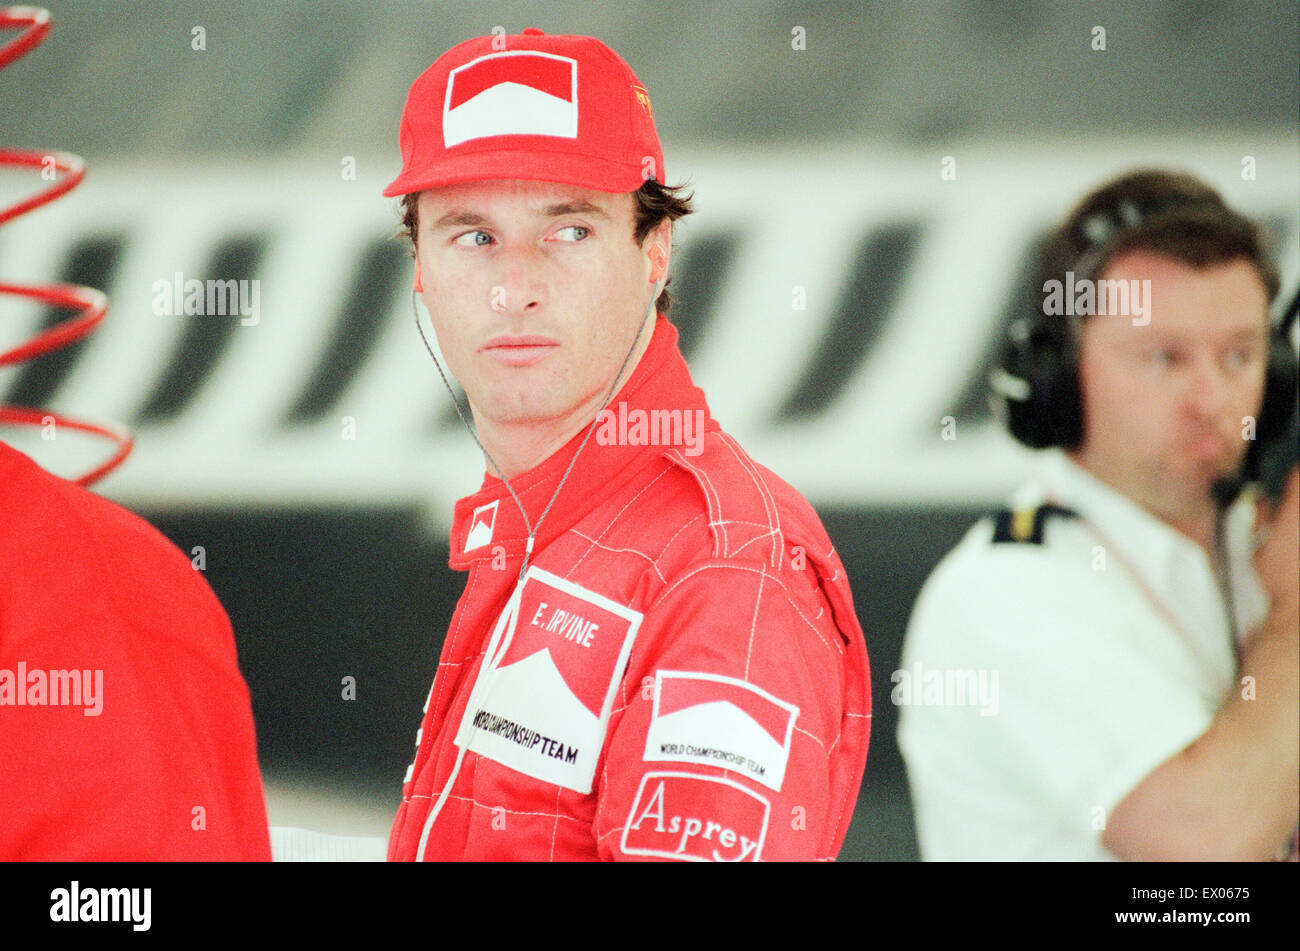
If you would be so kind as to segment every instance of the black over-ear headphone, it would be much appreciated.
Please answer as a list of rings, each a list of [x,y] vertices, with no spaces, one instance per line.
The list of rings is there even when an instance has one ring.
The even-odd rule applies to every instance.
[[[1043,312],[1041,288],[1036,288],[1037,307],[1010,323],[1000,366],[993,371],[989,381],[1001,415],[1013,437],[1031,448],[1076,448],[1083,439],[1083,409],[1078,367],[1077,318]],[[1245,481],[1255,481],[1260,445],[1286,434],[1293,419],[1297,395],[1297,355],[1287,338],[1292,317],[1289,313],[1272,325],[1262,408],[1256,423],[1256,440],[1245,461]],[[1117,206],[1098,211],[1084,219],[1079,227],[1084,248],[1074,267],[1076,275],[1095,280],[1099,265],[1117,237],[1167,213],[1205,205],[1205,201],[1180,195],[1121,201]],[[1290,310],[1300,303],[1299,295]]]

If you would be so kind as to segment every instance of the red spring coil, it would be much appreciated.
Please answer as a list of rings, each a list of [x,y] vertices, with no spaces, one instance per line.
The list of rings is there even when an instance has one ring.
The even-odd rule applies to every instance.
[[[86,336],[98,325],[107,312],[107,298],[100,290],[71,284],[23,285],[0,283],[0,293],[38,300],[56,308],[75,310],[79,312],[11,349],[0,353],[0,368],[41,356]],[[85,177],[86,165],[81,157],[67,153],[19,150],[0,148],[0,167],[54,169],[63,176],[47,188],[8,207],[0,207],[0,225],[52,201],[76,187]],[[121,463],[133,449],[133,437],[125,428],[70,418],[42,409],[0,405],[0,424],[38,426],[50,424],[109,438],[118,445],[106,462],[75,480],[84,487],[93,484]],[[0,70],[41,44],[50,30],[51,18],[47,10],[26,6],[0,7],[0,30],[21,29],[20,33],[0,47]]]

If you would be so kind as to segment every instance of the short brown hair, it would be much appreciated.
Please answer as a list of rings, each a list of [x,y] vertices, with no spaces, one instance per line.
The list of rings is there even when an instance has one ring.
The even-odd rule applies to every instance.
[[[686,185],[665,186],[653,179],[647,179],[639,189],[633,193],[636,205],[633,239],[639,246],[651,232],[665,220],[674,221],[692,212],[693,194],[681,194]],[[409,239],[413,256],[418,233],[418,203],[421,191],[404,195],[401,201],[403,216],[398,237]],[[665,282],[656,304],[658,311],[668,314],[672,301]]]
[[[1146,250],[1176,259],[1197,269],[1237,259],[1245,259],[1255,266],[1272,302],[1279,291],[1280,279],[1265,232],[1259,225],[1227,206],[1219,192],[1190,174],[1153,169],[1130,172],[1097,188],[1079,202],[1043,246],[1037,289],[1050,280],[1065,281],[1066,271],[1096,279],[1115,256],[1132,250]],[[1082,265],[1086,275],[1076,273]]]

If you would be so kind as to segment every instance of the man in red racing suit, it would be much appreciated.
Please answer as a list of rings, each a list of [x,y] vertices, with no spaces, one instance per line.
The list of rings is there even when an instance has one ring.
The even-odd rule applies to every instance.
[[[650,406],[706,415],[702,452],[693,457],[677,446],[589,445],[541,528],[520,603],[508,610],[527,535],[502,481],[488,476],[479,492],[457,503],[451,537],[451,566],[470,574],[449,629],[390,841],[389,859],[604,859],[652,856],[689,859],[786,860],[834,858],[846,832],[866,761],[870,708],[867,657],[844,571],[814,511],[791,487],[752,461],[708,416],[703,392],[693,386],[672,325],[661,316],[646,354],[613,405],[625,402],[630,419]],[[546,505],[581,436],[516,481],[524,508]],[[485,654],[495,639],[497,663],[487,665]],[[463,730],[469,749],[454,743]]]
[[[494,83],[565,91],[568,72],[550,76],[553,58],[576,64],[577,102],[592,102],[610,88],[641,90],[627,111],[650,110],[638,83],[587,90],[601,69],[630,68],[594,39],[529,34],[504,38],[504,52],[489,37],[453,48],[413,86],[403,123],[404,172],[388,191],[421,201],[412,233],[440,346],[469,398],[490,470],[478,492],[456,503],[450,564],[469,576],[451,622],[389,841],[389,860],[832,860],[849,826],[865,763],[871,722],[867,654],[843,568],[814,511],[791,487],[753,461],[713,420],[677,346],[677,330],[639,297],[618,314],[646,315],[621,370],[608,369],[610,397],[573,416],[562,441],[540,454],[509,454],[521,443],[518,408],[496,411],[499,393],[527,392],[525,418],[534,430],[548,423],[540,407],[584,371],[582,344],[566,327],[583,320],[586,285],[568,283],[571,272],[588,280],[610,261],[619,267],[601,285],[615,288],[629,269],[660,292],[672,222],[652,230],[641,245],[608,238],[607,222],[633,230],[625,180],[593,181],[564,168],[575,146],[528,135],[530,150],[567,149],[557,164],[520,176],[584,187],[586,192],[496,181],[502,174],[493,140],[479,144],[478,164],[434,175],[457,157],[441,144],[466,134],[450,114]],[[446,126],[435,147],[411,139],[423,107]],[[476,282],[511,301],[491,312],[472,296]],[[621,318],[592,307],[588,337]],[[501,115],[494,110],[486,126],[500,143]]]

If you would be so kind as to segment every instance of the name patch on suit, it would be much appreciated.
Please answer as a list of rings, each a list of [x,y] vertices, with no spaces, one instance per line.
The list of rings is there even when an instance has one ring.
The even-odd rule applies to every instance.
[[[531,566],[516,599],[512,599],[504,637],[493,658],[486,659],[456,738],[456,744],[532,777],[583,793],[590,793],[617,686],[622,678],[642,614],[573,582]]]

